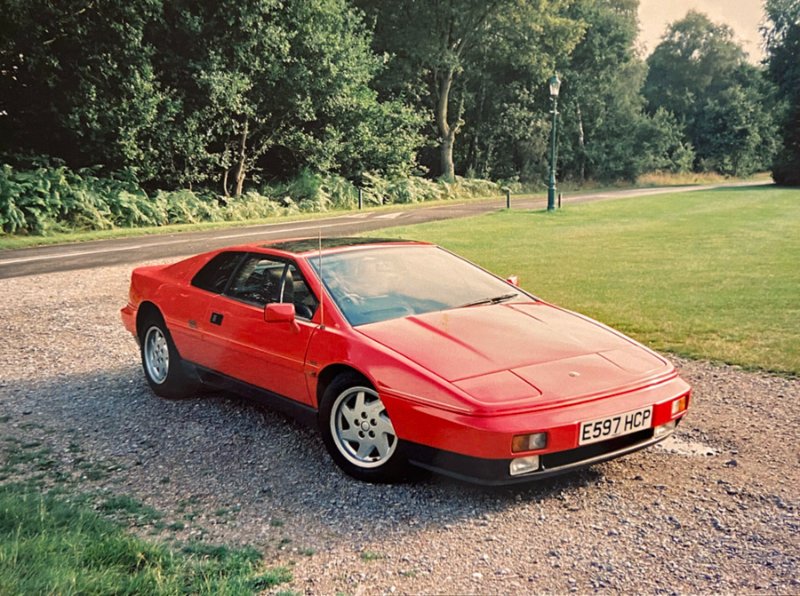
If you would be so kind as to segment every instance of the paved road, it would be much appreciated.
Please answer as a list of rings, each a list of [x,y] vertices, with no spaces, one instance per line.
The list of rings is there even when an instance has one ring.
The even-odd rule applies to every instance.
[[[202,232],[182,233],[39,247],[0,252],[0,279],[60,271],[74,270],[184,256],[235,244],[263,240],[267,241],[318,235],[341,236],[397,226],[472,216],[505,208],[505,198],[497,198],[429,207],[394,211],[356,212],[328,218],[248,226],[232,227]],[[564,205],[592,201],[690,191],[712,188],[708,186],[687,186],[678,188],[634,189],[591,193],[565,199]],[[512,209],[539,209],[545,206],[545,198],[512,198]]]

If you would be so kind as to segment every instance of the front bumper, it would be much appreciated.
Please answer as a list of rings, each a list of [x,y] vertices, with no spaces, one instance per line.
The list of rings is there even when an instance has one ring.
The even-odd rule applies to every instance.
[[[545,405],[530,411],[492,416],[476,416],[442,409],[401,399],[392,399],[391,391],[382,395],[394,425],[407,448],[409,460],[416,465],[462,479],[483,484],[512,484],[561,473],[618,457],[656,443],[670,435],[677,423],[686,413],[685,409],[673,413],[673,403],[683,397],[689,397],[692,388],[679,377],[675,376],[670,379],[623,393],[607,395],[572,403]],[[581,446],[579,434],[582,423],[647,408],[652,407],[652,422],[650,428],[604,441]],[[512,453],[513,436],[546,432],[548,445],[542,449]],[[511,476],[509,466],[513,459],[538,456],[539,464],[535,471]]]
[[[481,485],[498,486],[524,483],[569,472],[619,457],[653,445],[665,439],[672,434],[674,430],[655,436],[653,427],[636,433],[573,449],[540,455],[540,470],[527,474],[512,476],[509,471],[512,458],[502,459],[492,459],[468,456],[414,443],[405,443],[406,454],[411,464],[460,480]]]

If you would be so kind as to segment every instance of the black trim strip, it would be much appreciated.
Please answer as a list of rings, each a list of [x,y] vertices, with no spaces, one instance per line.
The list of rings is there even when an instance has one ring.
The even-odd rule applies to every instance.
[[[185,366],[192,369],[195,377],[203,383],[218,389],[231,392],[287,415],[307,426],[317,428],[318,411],[312,407],[284,396],[244,382],[215,371],[196,364],[184,361]]]

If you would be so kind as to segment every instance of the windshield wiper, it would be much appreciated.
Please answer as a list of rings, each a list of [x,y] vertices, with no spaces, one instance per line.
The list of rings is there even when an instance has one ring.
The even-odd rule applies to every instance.
[[[461,305],[456,308],[462,308],[481,305],[492,304],[496,304],[516,297],[520,294],[515,292],[501,295],[494,297],[486,298],[466,303]]]

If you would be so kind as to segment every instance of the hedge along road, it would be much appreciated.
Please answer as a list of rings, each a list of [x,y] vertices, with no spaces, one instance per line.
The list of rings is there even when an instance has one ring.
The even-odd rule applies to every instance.
[[[97,267],[187,256],[231,245],[261,240],[269,241],[318,235],[331,236],[351,235],[389,227],[472,216],[505,208],[505,198],[495,198],[405,210],[353,212],[328,218],[217,229],[201,232],[194,232],[46,246],[14,250],[0,251],[0,279],[53,272],[93,268]],[[760,181],[725,185],[697,185],[693,186],[606,191],[566,198],[565,204],[692,191],[728,186],[764,184]],[[545,198],[516,198],[512,196],[511,209],[539,209],[545,206]]]

